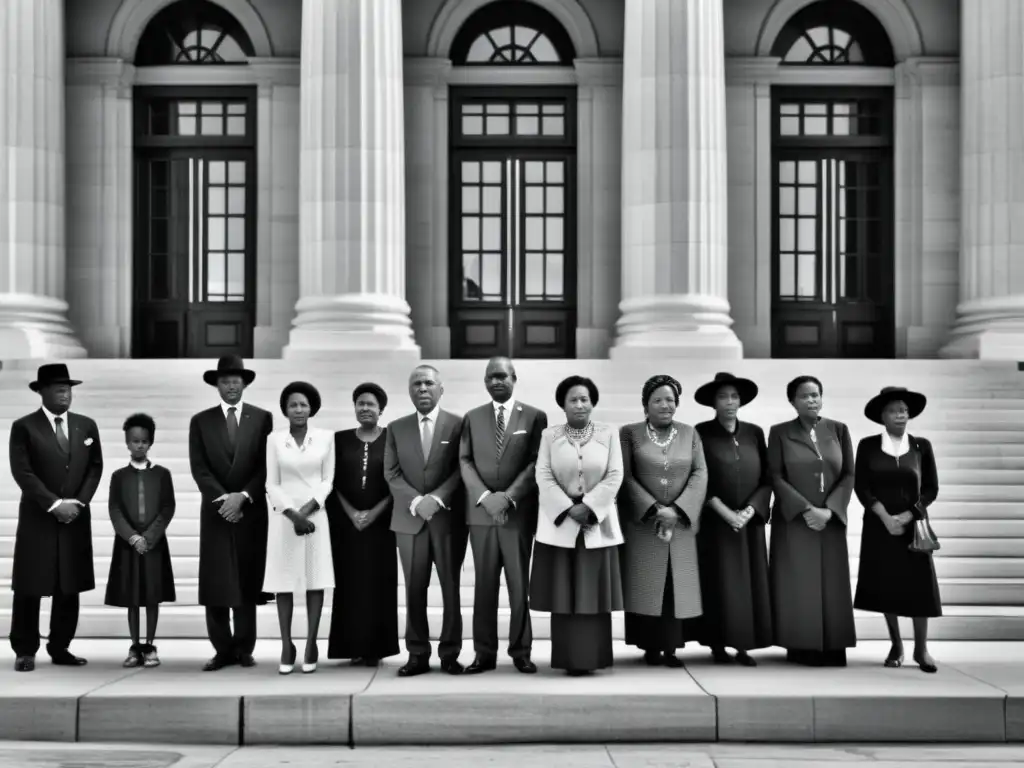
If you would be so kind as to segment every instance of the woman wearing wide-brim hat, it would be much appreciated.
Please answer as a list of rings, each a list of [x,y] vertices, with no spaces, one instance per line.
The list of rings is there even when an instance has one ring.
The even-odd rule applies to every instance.
[[[694,624],[694,632],[701,643],[711,648],[714,661],[721,664],[733,661],[725,649],[731,647],[737,650],[736,661],[745,666],[757,665],[747,651],[772,646],[773,635],[765,526],[768,521],[772,491],[765,436],[761,426],[738,420],[738,410],[756,398],[759,389],[753,381],[726,373],[717,373],[713,380],[697,389],[693,398],[698,404],[714,409],[716,417],[695,426],[703,443],[708,475],[704,522],[697,537],[700,579],[704,613]]]
[[[884,666],[899,667],[903,661],[903,647],[898,620],[900,616],[913,618],[915,640],[914,660],[924,672],[936,672],[936,666],[927,649],[928,618],[942,616],[941,601],[931,553],[911,552],[914,520],[927,519],[927,508],[938,496],[937,469],[930,441],[907,433],[908,422],[923,413],[927,402],[925,395],[899,387],[886,387],[866,404],[864,412],[868,419],[882,426],[881,433],[862,439],[857,448],[855,492],[865,508],[857,588],[854,603],[856,609],[884,613],[892,645]]]

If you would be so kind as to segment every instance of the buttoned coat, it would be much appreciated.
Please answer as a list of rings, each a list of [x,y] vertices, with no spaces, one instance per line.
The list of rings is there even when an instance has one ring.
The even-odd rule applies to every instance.
[[[417,534],[427,522],[421,517],[410,512],[411,502],[418,496],[430,495],[439,498],[444,506],[429,522],[430,527],[453,531],[465,529],[463,504],[462,481],[459,460],[462,419],[452,413],[438,409],[429,456],[425,462],[422,448],[419,412],[399,418],[387,426],[384,462],[384,473],[394,500],[391,524],[391,530],[397,533]]]
[[[661,616],[670,563],[672,579],[675,619],[698,617],[702,612],[696,539],[700,526],[708,479],[701,438],[691,425],[673,422],[677,434],[665,453],[648,438],[646,421],[621,427],[620,433],[624,478],[620,495],[620,512],[625,537],[623,577],[624,606],[627,612],[650,616]],[[672,507],[681,515],[681,522],[674,530],[671,541],[666,543],[657,536],[655,514],[658,505]]]
[[[489,403],[469,411],[463,421],[459,455],[462,478],[466,493],[467,524],[493,526],[498,522],[477,502],[487,492],[504,492],[515,505],[509,509],[505,527],[520,528],[531,537],[536,529],[537,503],[537,490],[535,469],[542,433],[547,426],[547,414],[525,403],[516,402],[507,422],[500,457],[497,449],[495,416],[493,404]]]
[[[200,412],[191,419],[189,431],[189,456],[192,475],[201,493],[200,525],[199,604],[212,607],[234,607],[257,602],[261,594],[265,571],[268,522],[266,488],[266,442],[273,428],[273,418],[270,412],[244,402],[237,430],[235,451],[231,451],[224,413],[220,405]],[[243,518],[235,523],[228,522],[218,512],[219,505],[213,501],[226,493],[248,493],[249,499],[242,507]]]
[[[11,428],[9,442],[11,475],[21,492],[13,561],[12,590],[20,595],[32,597],[52,596],[57,586],[62,594],[76,594],[95,588],[91,521],[91,502],[101,480],[103,464],[99,433],[95,422],[90,418],[71,412],[65,414],[69,451],[66,457],[58,446],[54,429],[41,409],[15,421]],[[74,521],[63,524],[48,510],[59,499],[75,499],[84,504]]]

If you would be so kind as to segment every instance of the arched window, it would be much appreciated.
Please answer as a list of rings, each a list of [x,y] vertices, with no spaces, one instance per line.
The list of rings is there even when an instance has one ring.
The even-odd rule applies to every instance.
[[[151,20],[141,38],[136,51],[135,66],[233,64],[244,64],[255,52],[251,40],[236,19],[222,7],[206,0],[179,0],[161,11]]]
[[[485,6],[472,15],[461,28],[452,45],[450,56],[455,65],[519,66],[524,65],[571,66],[575,55],[574,47],[566,31],[552,15],[536,4],[522,0],[503,0]]]
[[[851,0],[822,0],[806,7],[794,15],[780,33],[772,49],[772,55],[782,58],[782,64],[825,66],[844,65],[893,66],[895,62],[893,50],[886,31],[874,15],[860,4]]]

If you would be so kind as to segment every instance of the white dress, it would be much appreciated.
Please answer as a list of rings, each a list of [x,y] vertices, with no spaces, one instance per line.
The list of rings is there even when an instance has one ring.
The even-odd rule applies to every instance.
[[[335,587],[330,535],[325,505],[327,496],[331,493],[335,468],[334,435],[331,431],[309,427],[303,446],[298,446],[287,428],[274,431],[267,439],[267,455],[268,537],[266,567],[263,591],[273,593],[301,593]],[[313,533],[302,536],[296,534],[292,522],[283,514],[286,509],[298,510],[312,498],[321,505],[309,518],[316,528]]]

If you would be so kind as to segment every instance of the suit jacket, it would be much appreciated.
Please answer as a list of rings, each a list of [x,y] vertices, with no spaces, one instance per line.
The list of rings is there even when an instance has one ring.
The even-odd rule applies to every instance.
[[[825,418],[820,418],[816,427],[817,446],[797,419],[775,425],[770,429],[768,444],[768,457],[775,499],[773,513],[778,512],[788,523],[814,506],[829,509],[843,525],[847,525],[847,510],[853,492],[855,476],[854,469],[855,458],[849,430],[845,424]]]
[[[387,430],[384,463],[384,473],[394,500],[391,528],[396,533],[417,534],[423,527],[426,520],[410,512],[410,504],[417,496],[432,495],[440,499],[445,508],[439,511],[430,522],[431,527],[442,527],[448,530],[458,527],[459,521],[455,518],[462,514],[461,475],[459,465],[459,449],[463,419],[439,408],[428,461],[424,461],[418,413],[411,414],[390,423]]]
[[[42,409],[15,421],[11,428],[9,444],[11,475],[21,490],[11,586],[15,592],[28,596],[50,596],[57,587],[62,593],[71,594],[92,590],[95,586],[94,577],[90,503],[99,485],[103,468],[102,453],[98,428],[92,419],[70,412],[65,415],[70,454],[66,456],[59,449],[54,431]],[[59,499],[76,499],[85,505],[72,523],[62,525],[48,509]]]
[[[547,415],[538,409],[517,401],[508,419],[502,443],[502,451],[499,459],[496,443],[496,429],[493,403],[488,403],[470,411],[463,419],[459,456],[462,478],[465,488],[466,520],[469,525],[497,525],[496,521],[477,503],[485,493],[504,492],[513,502],[514,508],[509,510],[506,526],[519,528],[533,534],[536,528],[537,504],[537,490],[535,469],[542,433],[547,426]]]
[[[272,414],[262,409],[244,402],[241,410],[234,454],[230,449],[224,413],[219,405],[196,414],[191,420],[189,431],[189,456],[192,475],[201,493],[200,531],[199,604],[209,606],[237,606],[257,600],[261,592],[266,560],[267,514],[266,487],[266,442],[273,428]],[[245,491],[251,499],[242,506],[243,519],[236,523],[231,523],[222,518],[213,500],[225,494]]]

